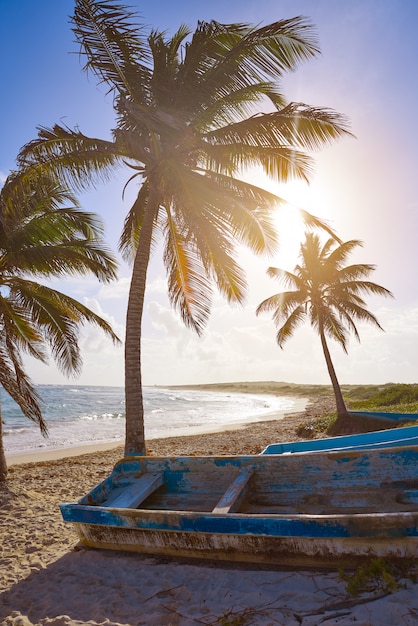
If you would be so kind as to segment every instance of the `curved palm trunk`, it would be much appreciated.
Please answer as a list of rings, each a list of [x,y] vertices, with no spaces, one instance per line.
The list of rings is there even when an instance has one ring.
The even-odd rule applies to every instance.
[[[128,303],[126,321],[125,350],[125,381],[126,423],[125,456],[146,454],[144,426],[144,417],[141,370],[141,330],[147,271],[150,255],[154,218],[157,209],[145,211],[144,219],[142,224],[140,237],[133,268]]]
[[[336,406],[338,418],[344,420],[349,418],[348,414],[337,377],[335,371],[331,358],[330,353],[326,341],[325,335],[322,324],[320,324],[319,332],[322,346],[328,370],[332,384],[335,397],[336,401]]]
[[[1,408],[0,409],[0,483],[5,482],[7,475],[7,464],[5,454],[3,436],[3,425],[2,421]]]

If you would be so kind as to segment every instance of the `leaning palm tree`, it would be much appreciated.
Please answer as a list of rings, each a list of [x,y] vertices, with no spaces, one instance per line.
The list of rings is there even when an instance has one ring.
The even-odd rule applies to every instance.
[[[42,417],[39,395],[25,372],[22,355],[27,354],[46,363],[49,350],[58,366],[66,375],[79,373],[82,362],[78,344],[79,326],[87,322],[95,324],[114,340],[118,341],[109,324],[85,306],[67,295],[38,282],[37,279],[75,274],[82,275],[93,273],[102,282],[116,278],[116,262],[102,244],[102,227],[95,216],[80,210],[71,194],[48,177],[35,178],[26,172],[10,174],[0,192],[0,384],[19,406],[24,415],[38,424],[45,435],[47,427]],[[0,483],[6,479],[7,469],[3,442],[0,410]],[[71,202],[71,206],[61,206]]]
[[[146,38],[143,28],[134,23],[134,15],[125,7],[106,0],[76,0],[73,29],[86,60],[85,69],[94,73],[113,93],[117,122],[112,141],[89,138],[79,131],[56,125],[52,129],[41,128],[38,139],[28,144],[20,154],[20,163],[53,172],[74,188],[83,188],[109,175],[114,168],[122,164],[131,168],[131,178],[139,181],[139,191],[126,218],[120,241],[120,250],[133,266],[126,322],[125,361],[126,427],[125,454],[141,454],[145,452],[141,374],[141,327],[147,271],[153,244],[160,235],[164,240],[164,261],[167,272],[169,297],[187,325],[200,334],[208,320],[214,285],[231,302],[243,303],[246,286],[244,274],[236,259],[236,244],[245,244],[256,253],[273,252],[277,243],[272,216],[281,198],[243,180],[245,168],[257,165],[274,181],[284,182],[292,178],[308,179],[313,164],[308,152],[350,134],[344,117],[330,110],[286,101],[280,90],[283,73],[295,70],[300,63],[317,55],[319,50],[310,22],[301,17],[280,21],[258,28],[245,24],[221,24],[217,22],[200,22],[193,33],[184,25],[170,38],[154,29]],[[312,216],[305,214],[305,219],[317,224]]]
[[[275,324],[278,329],[277,342],[281,348],[303,321],[308,318],[312,326],[319,334],[327,366],[334,392],[338,417],[338,428],[345,429],[349,423],[348,414],[326,341],[327,336],[337,341],[347,353],[347,340],[350,332],[360,341],[355,321],[368,322],[383,330],[374,315],[366,309],[362,294],[392,296],[390,291],[379,285],[364,279],[376,268],[372,265],[366,264],[345,265],[346,260],[356,246],[361,246],[362,242],[353,240],[342,243],[330,238],[323,246],[317,234],[308,233],[300,249],[301,264],[296,266],[293,273],[278,268],[270,267],[267,272],[270,277],[279,279],[293,290],[278,293],[264,300],[256,310],[257,315],[266,311],[272,311]]]

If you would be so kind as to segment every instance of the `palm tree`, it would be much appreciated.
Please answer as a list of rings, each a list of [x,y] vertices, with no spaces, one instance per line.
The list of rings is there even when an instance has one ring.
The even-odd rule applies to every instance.
[[[141,326],[147,270],[154,241],[161,235],[164,240],[164,261],[167,272],[169,298],[187,325],[200,334],[205,326],[211,309],[213,285],[231,302],[243,303],[246,285],[244,274],[236,259],[236,244],[245,244],[256,253],[273,252],[277,243],[271,215],[281,198],[243,180],[245,168],[258,165],[272,179],[283,182],[293,178],[309,179],[312,162],[307,152],[327,144],[342,136],[350,135],[345,118],[330,110],[297,103],[287,103],[280,91],[280,82],[285,72],[295,70],[300,62],[314,57],[319,51],[311,24],[301,17],[280,21],[258,28],[245,24],[221,24],[217,22],[199,22],[194,34],[183,24],[171,38],[154,30],[145,38],[143,27],[136,26],[127,8],[107,0],[76,0],[73,29],[86,60],[85,69],[93,72],[113,92],[117,123],[111,142],[87,137],[79,131],[56,125],[50,129],[41,127],[38,139],[29,143],[20,153],[20,163],[52,171],[68,184],[81,189],[107,176],[118,165],[127,164],[139,185],[139,191],[125,221],[120,240],[121,253],[134,264],[126,320],[125,363],[126,424],[126,454],[143,454],[145,450],[141,372]],[[306,214],[305,218],[317,224],[314,218]]]
[[[37,423],[43,433],[47,434],[47,427],[42,417],[39,396],[24,369],[22,354],[25,353],[47,363],[48,349],[60,369],[66,374],[79,374],[82,362],[78,343],[79,325],[88,322],[97,325],[114,340],[119,341],[108,323],[76,300],[33,279],[72,274],[84,275],[92,273],[102,282],[116,278],[116,264],[111,254],[102,246],[102,227],[94,215],[79,210],[75,200],[70,193],[46,176],[35,179],[25,171],[11,174],[0,191],[0,384],[19,406],[25,416]],[[6,479],[7,469],[3,442],[0,410],[0,483]],[[72,206],[61,207],[70,201]]]
[[[342,243],[331,238],[322,246],[320,239],[316,234],[308,233],[300,249],[301,264],[296,266],[293,273],[277,268],[271,267],[266,271],[270,277],[279,279],[293,290],[278,293],[264,300],[256,310],[257,315],[266,311],[272,311],[274,322],[277,328],[277,343],[281,348],[303,321],[308,318],[312,326],[319,334],[327,366],[334,392],[338,417],[338,429],[349,427],[348,414],[326,341],[327,336],[337,341],[347,354],[347,340],[350,332],[360,341],[355,321],[368,322],[383,330],[375,316],[366,309],[362,294],[392,296],[391,292],[379,285],[364,279],[376,268],[368,264],[343,265],[355,247],[363,245],[359,240],[353,240]]]

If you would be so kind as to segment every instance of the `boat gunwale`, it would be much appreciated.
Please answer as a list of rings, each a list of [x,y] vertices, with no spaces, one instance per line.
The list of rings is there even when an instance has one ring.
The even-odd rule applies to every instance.
[[[96,505],[87,505],[75,503],[63,502],[59,506],[69,510],[85,510],[89,512],[99,511],[110,512],[117,514],[122,512],[137,513],[147,517],[156,516],[194,517],[198,516],[202,516],[214,518],[248,518],[259,519],[264,518],[268,519],[291,520],[307,519],[318,520],[328,519],[333,520],[348,520],[364,518],[380,518],[384,519],[388,517],[403,516],[413,516],[418,518],[418,508],[413,511],[391,511],[351,513],[332,513],[328,514],[312,513],[262,513],[234,512],[220,513],[209,511],[168,510],[158,509],[124,508]]]

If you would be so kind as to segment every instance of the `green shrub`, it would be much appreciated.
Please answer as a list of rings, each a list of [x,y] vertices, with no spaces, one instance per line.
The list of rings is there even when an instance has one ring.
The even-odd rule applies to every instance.
[[[405,579],[408,579],[415,584],[416,580],[415,574],[410,571],[414,561],[406,559],[399,563],[391,562],[377,556],[358,568],[354,573],[348,574],[340,569],[339,572],[340,578],[347,583],[346,590],[350,595],[355,596],[365,593],[391,593],[401,587],[405,587]]]
[[[399,412],[403,412],[398,407],[411,407],[413,409],[404,412],[411,412],[418,407],[418,384],[391,384],[380,387],[373,387],[365,386],[364,388],[356,387],[343,394],[351,409],[364,408],[375,408],[397,407]]]
[[[337,418],[337,412],[332,412],[316,419],[311,421],[300,424],[296,431],[299,437],[311,439],[321,436],[325,435],[335,422]]]

